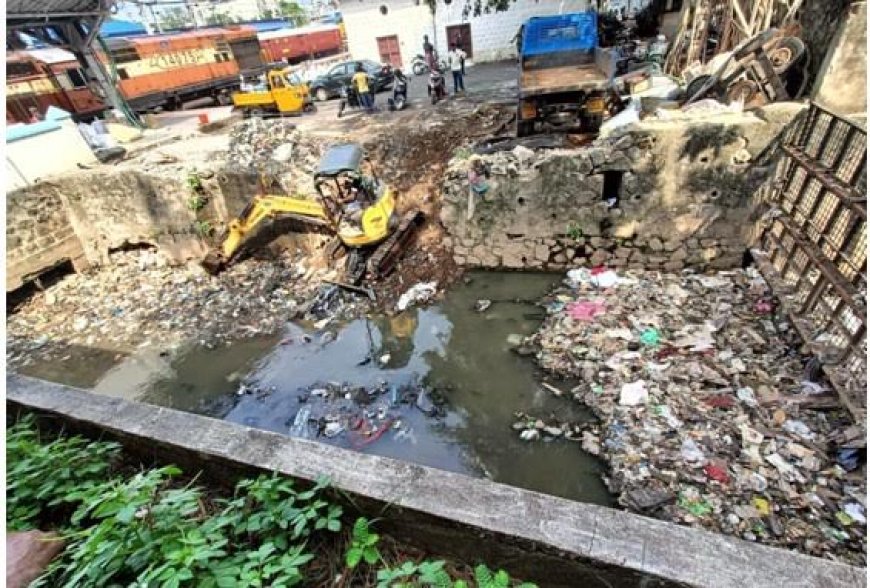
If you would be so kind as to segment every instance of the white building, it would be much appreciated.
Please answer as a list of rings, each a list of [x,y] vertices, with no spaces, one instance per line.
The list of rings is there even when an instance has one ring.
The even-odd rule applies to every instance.
[[[427,34],[441,56],[447,54],[450,42],[457,40],[469,55],[471,61],[478,62],[512,58],[516,56],[516,46],[513,40],[521,24],[531,17],[588,10],[592,3],[588,0],[516,0],[507,11],[463,18],[464,0],[453,0],[448,4],[439,0],[434,16],[424,0],[342,0],[341,5],[350,52],[356,58],[389,62],[407,67],[415,55],[422,53],[423,35]]]

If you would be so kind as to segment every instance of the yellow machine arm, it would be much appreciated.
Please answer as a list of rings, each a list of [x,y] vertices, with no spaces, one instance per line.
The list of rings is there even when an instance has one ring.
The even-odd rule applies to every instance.
[[[254,196],[239,216],[231,221],[228,226],[218,250],[210,252],[203,262],[203,266],[212,273],[217,273],[232,257],[238,250],[246,238],[262,221],[278,218],[294,218],[307,223],[324,226],[331,226],[329,219],[321,204],[315,201],[300,198],[278,195]]]

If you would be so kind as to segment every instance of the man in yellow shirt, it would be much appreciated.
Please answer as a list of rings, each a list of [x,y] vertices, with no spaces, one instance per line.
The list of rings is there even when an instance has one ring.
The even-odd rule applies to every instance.
[[[360,98],[360,102],[366,109],[370,113],[373,109],[374,101],[369,86],[369,81],[368,76],[364,70],[362,64],[357,64],[355,73],[352,78],[352,83]]]

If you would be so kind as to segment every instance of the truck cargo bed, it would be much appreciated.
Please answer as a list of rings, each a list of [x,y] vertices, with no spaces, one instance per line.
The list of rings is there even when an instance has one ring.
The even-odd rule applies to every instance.
[[[251,106],[266,106],[274,103],[274,101],[271,93],[267,91],[263,92],[245,92],[233,93],[232,98],[233,102],[236,107]]]
[[[593,64],[584,64],[582,65],[571,65],[538,69],[525,70],[521,72],[519,82],[519,94],[520,98],[561,92],[602,90],[607,87],[608,77]]]

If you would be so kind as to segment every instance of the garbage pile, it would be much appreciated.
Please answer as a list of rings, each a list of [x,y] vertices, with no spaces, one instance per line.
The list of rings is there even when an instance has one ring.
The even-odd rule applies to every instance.
[[[61,281],[34,295],[7,318],[7,359],[11,366],[25,364],[37,358],[51,359],[63,356],[71,344],[124,350],[140,345],[170,346],[189,339],[208,345],[275,332],[297,313],[316,287],[322,270],[307,269],[303,261],[286,252],[272,260],[248,259],[232,266],[218,276],[209,276],[195,262],[185,267],[170,267],[158,251],[134,250],[112,253],[112,264],[99,270],[65,276]]]
[[[303,391],[299,398],[300,408],[294,416],[287,421],[288,433],[293,436],[303,438],[325,438],[358,450],[374,443],[386,435],[396,441],[414,438],[413,428],[402,418],[402,410],[418,410],[427,417],[435,418],[444,416],[446,399],[442,393],[415,382],[403,386],[389,385],[385,380],[372,387],[359,386],[344,382],[315,383]]]
[[[226,160],[227,167],[237,172],[246,169],[256,170],[262,173],[284,173],[290,164],[301,174],[313,175],[321,156],[324,144],[311,135],[298,130],[294,124],[284,119],[263,119],[255,117],[239,122],[231,129],[229,139],[229,149]]]
[[[584,449],[600,454],[611,469],[605,481],[626,508],[652,516],[862,566],[866,560],[866,452],[864,427],[853,424],[826,382],[820,379],[816,363],[801,355],[799,337],[780,314],[766,283],[753,268],[709,275],[632,272],[622,274],[601,267],[570,270],[564,284],[544,301],[549,316],[539,331],[523,343],[536,347],[539,364],[551,373],[583,382],[571,391],[575,399],[589,406],[600,419],[600,436],[587,427],[582,433]],[[547,428],[522,425],[517,429],[547,434]]]

